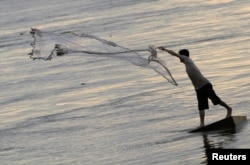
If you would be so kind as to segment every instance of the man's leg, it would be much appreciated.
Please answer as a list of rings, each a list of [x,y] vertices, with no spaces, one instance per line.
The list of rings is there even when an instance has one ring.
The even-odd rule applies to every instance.
[[[198,107],[200,120],[200,126],[198,127],[203,127],[205,126],[204,122],[205,118],[205,109],[209,109],[208,98],[206,94],[206,91],[207,85],[206,85],[201,88],[197,90],[196,91],[198,103]]]
[[[204,122],[205,114],[205,110],[199,110],[200,122],[200,127],[204,127]]]
[[[221,100],[222,101],[218,104],[226,108],[227,109],[227,113],[226,118],[231,117],[232,113],[232,108],[228,106],[225,102]]]
[[[232,113],[232,108],[230,107],[223,101],[218,97],[213,89],[212,85],[210,86],[211,88],[209,91],[208,96],[212,101],[214,105],[217,105],[218,104],[222,106],[227,109],[227,113],[226,118],[231,117]]]

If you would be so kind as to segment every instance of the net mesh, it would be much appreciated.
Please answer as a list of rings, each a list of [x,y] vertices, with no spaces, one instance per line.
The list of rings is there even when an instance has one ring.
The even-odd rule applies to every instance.
[[[83,34],[78,34],[74,32],[68,31],[60,33],[51,32],[47,31],[43,31],[39,29],[32,28],[30,32],[33,39],[32,44],[31,42],[32,49],[29,54],[31,59],[36,60],[40,59],[46,61],[63,56],[78,56],[82,57],[86,56],[101,57],[109,57],[110,59],[114,58],[127,61],[137,66],[148,68],[152,69],[166,79],[170,83],[174,85],[178,85],[177,84],[166,64],[157,56],[157,51],[155,47],[151,45],[144,49],[132,50],[122,46],[118,45],[117,43],[100,38],[94,35],[82,33]]]

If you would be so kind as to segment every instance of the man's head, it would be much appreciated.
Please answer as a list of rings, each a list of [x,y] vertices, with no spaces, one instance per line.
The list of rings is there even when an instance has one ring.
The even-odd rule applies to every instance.
[[[179,52],[180,55],[183,55],[189,57],[189,51],[186,49],[181,49]],[[184,63],[184,61],[181,57],[180,60],[180,62]]]
[[[180,55],[183,55],[189,57],[189,51],[186,49],[181,49],[179,52]]]

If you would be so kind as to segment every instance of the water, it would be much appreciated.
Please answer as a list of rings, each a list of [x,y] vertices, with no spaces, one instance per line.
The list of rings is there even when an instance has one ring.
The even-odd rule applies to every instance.
[[[206,164],[206,151],[209,147],[236,148],[250,148],[249,138],[250,130],[247,124],[242,128],[233,133],[193,134],[186,133],[192,128],[196,127],[199,123],[195,92],[179,60],[164,53],[160,53],[180,86],[174,87],[152,70],[138,67],[124,61],[101,58],[82,58],[72,57],[58,58],[49,62],[41,61],[32,61],[26,54],[30,52],[32,39],[19,33],[27,32],[32,27],[60,32],[69,30],[80,33],[89,33],[118,43],[131,49],[144,48],[151,44],[158,46],[165,46],[176,51],[182,48],[188,48],[191,52],[191,56],[205,75],[213,83],[218,95],[234,109],[233,114],[250,116],[248,109],[250,92],[249,54],[250,14],[249,1],[239,0],[206,1],[198,0],[165,1],[161,0],[155,1],[100,0],[84,1],[46,1],[11,0],[0,2],[0,50],[1,54],[0,69],[0,89],[1,93],[0,100],[1,107],[0,114],[0,158],[1,164],[132,164]],[[223,118],[227,113],[222,107],[210,105],[211,110],[206,111],[206,124]]]

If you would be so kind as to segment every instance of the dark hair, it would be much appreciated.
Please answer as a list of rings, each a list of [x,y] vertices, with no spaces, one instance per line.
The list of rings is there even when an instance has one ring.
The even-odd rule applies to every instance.
[[[181,49],[179,52],[180,55],[183,55],[189,57],[189,51],[186,49]]]

